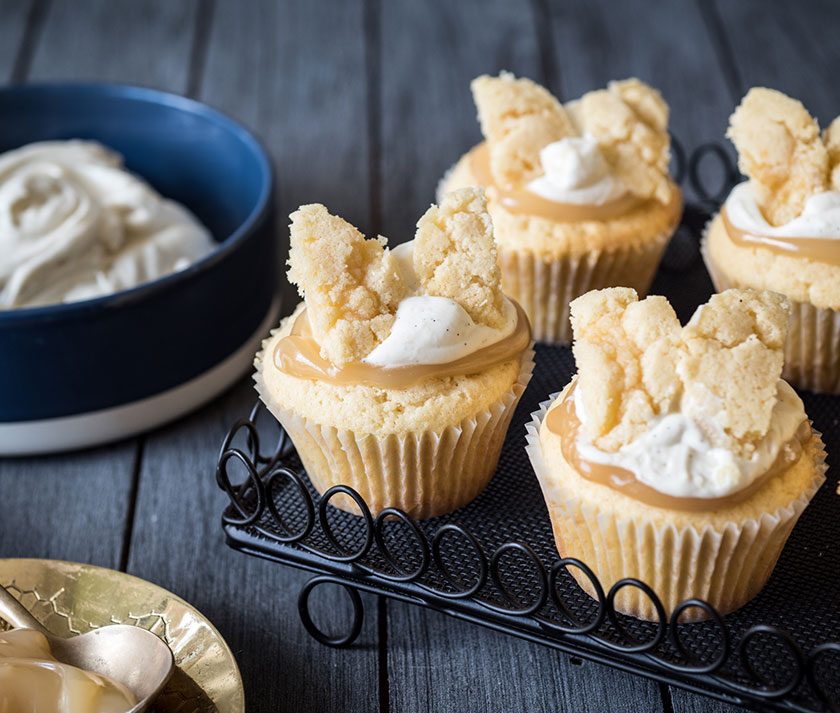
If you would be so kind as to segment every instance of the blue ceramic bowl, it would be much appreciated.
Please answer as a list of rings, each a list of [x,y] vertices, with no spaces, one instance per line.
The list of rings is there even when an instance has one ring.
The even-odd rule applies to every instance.
[[[165,196],[186,205],[211,232],[219,247],[185,270],[113,295],[75,303],[0,312],[0,454],[38,452],[88,445],[137,432],[185,412],[221,390],[239,376],[252,357],[255,344],[276,315],[277,270],[273,216],[273,177],[270,161],[254,136],[233,120],[198,102],[147,88],[100,84],[39,84],[0,89],[0,152],[37,141],[76,138],[97,140],[123,155],[127,168],[143,177]]]

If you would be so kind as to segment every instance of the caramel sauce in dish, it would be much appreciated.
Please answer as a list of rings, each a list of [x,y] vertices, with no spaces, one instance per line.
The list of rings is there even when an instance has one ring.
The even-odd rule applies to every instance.
[[[562,402],[548,412],[545,423],[548,430],[560,438],[563,457],[585,479],[604,485],[648,505],[676,510],[697,511],[711,511],[728,508],[747,500],[771,478],[787,469],[799,459],[804,444],[811,436],[810,424],[805,420],[788,447],[781,448],[775,461],[766,472],[744,488],[723,497],[681,497],[665,494],[638,480],[634,472],[614,465],[595,463],[581,457],[577,444],[581,423],[576,412],[574,394],[575,383],[567,393]]]
[[[753,247],[760,247],[779,255],[804,258],[833,265],[840,266],[840,240],[812,237],[797,237],[761,235],[756,231],[746,231],[735,226],[730,220],[725,206],[720,213],[727,235],[735,245],[746,248]]]
[[[394,389],[408,388],[430,378],[441,378],[473,374],[518,357],[530,344],[531,334],[528,319],[521,307],[515,303],[517,317],[516,325],[509,335],[472,353],[448,363],[434,364],[417,364],[388,368],[358,361],[338,368],[320,355],[320,347],[312,334],[306,311],[301,312],[295,320],[290,334],[278,341],[273,356],[275,366],[284,373],[300,378],[323,381],[338,385],[362,384]]]
[[[15,629],[0,633],[0,711],[14,713],[127,713],[137,702],[133,694],[123,686],[103,676],[58,662],[53,656],[46,638],[39,632],[28,629]]]
[[[546,218],[555,222],[576,222],[606,220],[623,215],[640,206],[643,201],[629,193],[609,202],[600,205],[556,202],[542,197],[523,186],[519,187],[510,185],[502,186],[496,184],[491,170],[489,147],[486,142],[482,142],[468,153],[468,159],[471,170],[479,185],[483,186],[490,197],[511,213],[524,214]]]

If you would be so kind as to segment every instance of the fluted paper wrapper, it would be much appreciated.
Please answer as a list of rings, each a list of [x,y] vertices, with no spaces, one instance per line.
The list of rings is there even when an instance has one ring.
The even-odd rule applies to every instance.
[[[572,338],[569,310],[570,302],[590,290],[618,286],[634,288],[642,298],[646,295],[672,233],[668,232],[646,242],[644,246],[590,252],[586,254],[549,257],[523,251],[509,250],[502,246],[498,246],[498,261],[501,269],[504,292],[519,303],[528,315],[535,340],[548,343],[569,344]]]
[[[820,393],[840,394],[840,312],[827,308],[818,308],[811,304],[790,300],[792,308],[785,347],[785,361],[782,377],[797,387]],[[750,285],[736,284],[714,265],[707,248],[707,235],[704,235],[701,245],[701,252],[708,271],[717,290],[751,287]]]
[[[680,602],[693,598],[703,599],[724,615],[742,606],[760,592],[768,579],[794,525],[825,479],[824,451],[816,468],[813,482],[798,498],[773,512],[764,513],[761,517],[729,522],[721,528],[706,523],[699,529],[691,526],[677,527],[670,524],[626,517],[579,500],[556,485],[543,460],[539,436],[540,425],[549,407],[558,394],[553,394],[532,416],[532,420],[526,427],[527,452],[542,489],[552,524],[557,548],[561,556],[579,558],[594,571],[606,593],[616,581],[626,577],[637,578],[649,585],[658,595],[668,616]],[[623,587],[615,598],[615,610],[646,620],[656,620],[658,616],[650,599],[635,587]],[[579,585],[594,598],[594,592],[588,579],[575,568],[569,568]],[[701,619],[705,616],[695,607],[682,614],[681,622]]]
[[[493,476],[508,427],[517,404],[529,381],[534,367],[533,348],[523,355],[520,373],[511,388],[489,407],[440,432],[428,431],[378,435],[337,428],[302,416],[274,400],[264,387],[258,371],[254,378],[261,398],[289,435],[316,490],[321,493],[338,484],[350,486],[362,496],[374,516],[387,507],[400,508],[415,518],[426,519],[452,511],[470,502],[481,492]],[[361,514],[355,503],[349,496],[337,495],[329,502],[345,511]]]

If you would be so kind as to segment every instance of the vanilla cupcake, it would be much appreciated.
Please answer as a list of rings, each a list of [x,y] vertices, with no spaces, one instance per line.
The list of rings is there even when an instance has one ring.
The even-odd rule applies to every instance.
[[[464,156],[443,180],[438,193],[469,185],[485,186],[494,223],[503,290],[522,305],[530,319],[536,340],[553,343],[570,342],[569,302],[590,289],[624,285],[646,294],[665,249],[682,215],[682,195],[668,173],[670,138],[667,130],[669,109],[658,92],[636,79],[611,82],[607,89],[589,92],[579,99],[562,106],[547,90],[531,81],[504,72],[498,77],[481,76],[472,82],[472,90],[485,140]]]
[[[788,303],[780,294],[733,289],[716,295],[683,328],[665,297],[650,297],[640,302],[632,289],[614,288],[589,293],[574,301],[571,306],[577,374],[561,393],[543,405],[528,428],[528,452],[541,485],[561,556],[578,558],[590,566],[606,591],[623,577],[636,577],[654,588],[668,615],[681,601],[700,597],[724,614],[743,606],[765,586],[793,526],[825,479],[825,455],[820,435],[812,430],[798,395],[780,376],[788,317]],[[653,604],[638,588],[622,587],[615,600],[616,610],[648,620],[658,618]],[[590,581],[572,568],[581,586],[592,595]],[[687,617],[698,617],[698,609],[690,609]]]
[[[355,228],[320,205],[305,205],[291,215],[290,281],[296,284],[305,301],[266,341],[256,359],[256,386],[261,398],[289,434],[315,488],[322,493],[338,483],[354,487],[374,514],[394,506],[418,518],[429,518],[455,509],[473,500],[492,478],[509,422],[533,370],[533,351],[527,316],[501,290],[490,216],[481,189],[463,189],[447,196],[420,219],[414,240],[389,251],[384,238],[367,239]],[[342,509],[358,513],[355,503],[345,495],[330,501]]]
[[[731,118],[728,136],[738,149],[740,170],[750,179],[734,187],[720,212],[709,225],[703,243],[703,256],[717,289],[744,287],[773,290],[787,295],[793,307],[785,352],[785,378],[800,387],[821,392],[840,393],[840,198],[840,117],[821,136],[818,125],[801,103],[774,90],[757,88],[750,90]]]

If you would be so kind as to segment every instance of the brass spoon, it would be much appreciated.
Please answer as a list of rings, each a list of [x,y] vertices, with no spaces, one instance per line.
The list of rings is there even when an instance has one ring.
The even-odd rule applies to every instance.
[[[35,630],[44,635],[48,640],[53,656],[60,662],[107,677],[124,686],[133,693],[138,702],[125,713],[140,713],[146,709],[168,680],[174,669],[173,655],[167,644],[148,630],[129,625],[109,625],[84,634],[65,639],[53,635],[42,626],[4,587],[0,586],[0,616],[15,627]]]

